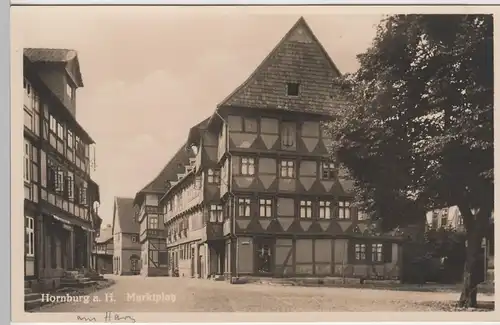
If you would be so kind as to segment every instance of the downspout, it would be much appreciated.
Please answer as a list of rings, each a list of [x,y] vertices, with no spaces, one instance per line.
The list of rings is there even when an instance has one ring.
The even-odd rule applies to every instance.
[[[227,154],[229,158],[228,165],[228,171],[229,180],[227,185],[228,187],[228,193],[231,198],[231,205],[232,211],[231,216],[231,238],[235,239],[235,278],[238,279],[239,273],[239,246],[238,241],[236,235],[236,204],[235,197],[232,191],[232,179],[233,175],[232,170],[232,156],[229,150],[229,140],[228,142],[229,134],[229,127],[228,123],[216,110],[215,113],[220,119],[226,129],[225,138],[225,149]],[[231,282],[233,281],[231,275]]]

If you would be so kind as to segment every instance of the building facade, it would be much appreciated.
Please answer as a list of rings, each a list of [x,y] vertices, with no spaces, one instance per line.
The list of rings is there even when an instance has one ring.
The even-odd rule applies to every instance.
[[[140,256],[141,249],[139,241],[139,223],[136,217],[132,198],[115,197],[113,211],[113,223],[112,227],[113,241],[113,273],[119,275],[136,275],[140,273],[140,267],[141,263]]]
[[[172,183],[176,181],[185,174],[185,166],[194,156],[190,149],[187,149],[182,146],[159,174],[140,191],[136,195],[133,202],[136,213],[136,218],[140,224],[141,268],[141,275],[146,276],[164,276],[169,275],[167,251],[165,237],[165,228],[163,208],[160,205],[160,200],[163,196],[170,188]]]
[[[24,49],[23,57],[24,125],[24,158],[23,162],[25,239],[25,284],[45,290],[57,288],[66,270],[92,267],[91,252],[95,229],[99,229],[101,220],[96,213],[99,200],[99,187],[91,178],[90,172],[95,164],[92,156],[94,141],[76,119],[76,101],[77,89],[83,85],[77,53],[73,50],[61,49]]]
[[[109,224],[105,227],[100,229],[99,233],[95,239],[92,252],[95,268],[100,274],[106,274],[113,273],[113,263],[114,251],[113,232],[112,225]]]
[[[335,118],[335,108],[342,104],[338,97],[340,90],[333,81],[341,74],[302,17],[291,29],[245,82],[218,105],[213,115],[192,128],[185,144],[187,159],[180,161],[174,159],[166,165],[178,170],[167,170],[171,177],[162,179],[162,188],[152,201],[158,208],[154,214],[163,215],[167,252],[166,264],[170,272],[178,271],[179,275],[206,278],[216,274],[231,277],[256,275],[263,276],[329,276],[394,278],[400,275],[401,238],[396,236],[372,235],[368,222],[352,203],[352,183],[346,174],[330,157],[327,149],[331,143],[322,128],[322,122]]]
[[[459,206],[453,206],[437,209],[427,212],[426,217],[427,229],[437,229],[441,228],[453,230],[460,232],[465,232],[465,228],[463,218],[458,207]],[[493,268],[494,256],[494,250],[495,246],[494,241],[494,219],[493,217],[494,213],[492,212],[490,220],[490,225],[489,230],[483,240],[482,247],[486,250],[487,262],[490,268]]]

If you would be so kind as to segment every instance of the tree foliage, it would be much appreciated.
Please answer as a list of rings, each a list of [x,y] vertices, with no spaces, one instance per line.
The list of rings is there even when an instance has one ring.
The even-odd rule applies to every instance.
[[[340,117],[327,125],[336,159],[345,166],[354,180],[359,203],[375,219],[380,219],[383,227],[390,228],[425,221],[425,212],[435,208],[458,205],[467,231],[468,251],[477,251],[480,246],[480,238],[486,230],[488,218],[493,208],[493,17],[489,15],[396,15],[385,18],[378,27],[376,36],[370,48],[358,56],[360,67],[356,73],[344,76],[339,82],[346,91],[345,103],[336,113]],[[478,262],[469,256],[468,267]]]

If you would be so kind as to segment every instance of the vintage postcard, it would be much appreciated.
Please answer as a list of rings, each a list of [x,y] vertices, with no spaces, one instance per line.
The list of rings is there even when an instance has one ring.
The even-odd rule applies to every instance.
[[[44,322],[188,322],[258,321],[495,320],[494,253],[493,112],[495,7],[420,6],[309,6],[18,6],[11,7],[12,37],[12,282],[13,320]]]

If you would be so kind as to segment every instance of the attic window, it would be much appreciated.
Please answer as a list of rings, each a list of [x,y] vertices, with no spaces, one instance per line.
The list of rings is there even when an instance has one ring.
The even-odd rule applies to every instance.
[[[70,84],[66,84],[66,92],[69,99],[73,99],[74,95],[74,89]]]
[[[299,94],[299,83],[287,83],[287,95],[290,96],[298,96]]]

